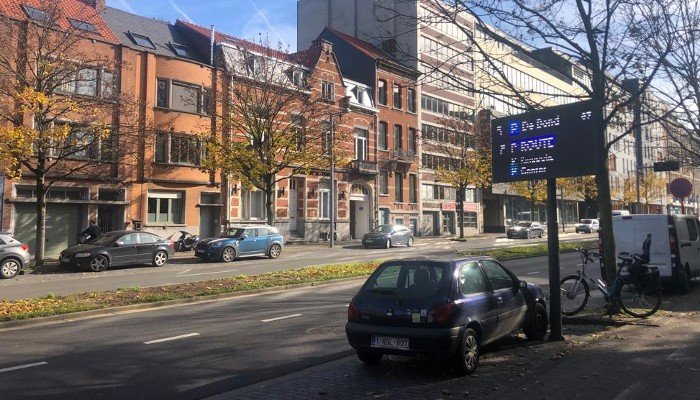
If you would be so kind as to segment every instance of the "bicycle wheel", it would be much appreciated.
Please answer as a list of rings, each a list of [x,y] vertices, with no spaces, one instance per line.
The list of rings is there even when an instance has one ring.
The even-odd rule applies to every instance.
[[[560,283],[561,303],[561,311],[563,315],[569,316],[577,314],[584,309],[590,296],[589,284],[578,275],[571,275],[562,279]]]
[[[632,284],[625,284],[621,289],[619,294],[618,303],[621,309],[628,314],[634,317],[641,318],[645,318],[651,316],[659,309],[662,302],[662,298],[661,289],[641,290]]]

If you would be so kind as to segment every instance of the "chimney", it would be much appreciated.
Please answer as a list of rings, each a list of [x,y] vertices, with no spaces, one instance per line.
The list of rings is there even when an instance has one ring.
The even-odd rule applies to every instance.
[[[83,3],[86,4],[94,9],[99,12],[103,11],[106,7],[106,0],[79,0]]]
[[[317,39],[312,41],[312,45],[311,48],[320,48],[327,54],[332,53],[333,49],[333,44],[330,42],[324,39]]]

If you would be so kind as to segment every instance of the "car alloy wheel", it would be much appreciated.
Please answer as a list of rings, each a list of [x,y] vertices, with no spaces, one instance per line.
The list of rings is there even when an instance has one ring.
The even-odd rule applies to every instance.
[[[414,238],[413,237],[409,237],[407,241],[407,247],[412,247],[414,242]]]
[[[103,255],[98,255],[91,259],[89,266],[89,269],[94,272],[100,272],[104,271],[108,268],[109,264],[109,260]]]
[[[234,261],[236,257],[236,251],[231,247],[226,247],[222,250],[222,254],[221,257],[223,261],[228,262]]]
[[[154,266],[159,267],[165,265],[168,259],[168,255],[165,251],[159,250],[161,251],[157,251],[154,255],[153,262]]]
[[[478,338],[475,331],[468,327],[463,333],[461,342],[456,354],[455,355],[455,365],[458,373],[465,375],[470,375],[476,370],[479,362],[479,347]]]
[[[392,246],[391,241],[390,239],[386,239],[385,243],[385,247],[386,249],[390,249]]]
[[[280,255],[282,250],[280,245],[275,243],[276,244],[271,245],[271,246],[268,253],[269,258],[273,259],[277,259]]]
[[[20,269],[20,265],[18,261],[13,258],[9,258],[4,260],[0,266],[0,277],[4,279],[9,279],[15,277],[19,273]]]

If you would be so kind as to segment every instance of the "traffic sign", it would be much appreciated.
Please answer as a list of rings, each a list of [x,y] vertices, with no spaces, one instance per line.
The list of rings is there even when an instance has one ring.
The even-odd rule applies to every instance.
[[[692,193],[693,187],[692,183],[688,179],[681,177],[675,179],[670,183],[669,188],[670,192],[676,197],[681,199],[687,197]]]

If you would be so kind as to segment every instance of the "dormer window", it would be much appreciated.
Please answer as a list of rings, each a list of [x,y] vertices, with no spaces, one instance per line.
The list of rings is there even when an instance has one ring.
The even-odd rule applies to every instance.
[[[294,70],[292,75],[293,79],[293,84],[298,87],[303,87],[305,84],[305,76],[304,71],[296,69],[298,70]]]
[[[192,58],[190,51],[188,47],[184,45],[175,43],[170,43],[170,45],[175,54],[176,54],[181,57],[190,58]]]
[[[89,32],[96,33],[98,32],[96,26],[91,23],[84,21],[71,18],[67,18],[69,22],[74,28]]]
[[[45,12],[39,9],[34,8],[27,5],[23,4],[22,7],[27,16],[32,20],[39,22],[45,22],[49,21],[49,15]]]
[[[129,32],[129,36],[130,36],[134,43],[140,46],[149,48],[154,49],[156,49],[156,47],[149,37],[144,35],[136,34],[138,33]]]

